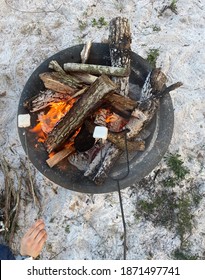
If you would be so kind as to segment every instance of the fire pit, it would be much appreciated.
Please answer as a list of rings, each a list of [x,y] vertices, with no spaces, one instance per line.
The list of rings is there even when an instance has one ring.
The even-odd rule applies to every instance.
[[[141,152],[137,152],[130,154],[130,160],[129,164],[130,168],[129,176],[124,179],[120,184],[121,189],[125,188],[141,180],[144,176],[148,175],[159,162],[167,150],[171,140],[174,122],[174,116],[172,103],[170,95],[166,94],[160,101],[160,105],[156,114],[152,121],[146,129],[150,132],[145,141],[145,151]],[[83,172],[79,170],[74,166],[69,163],[67,159],[63,160],[51,169],[46,162],[48,154],[43,143],[38,143],[37,138],[30,130],[30,128],[18,128],[20,140],[25,151],[28,155],[30,160],[37,169],[46,177],[60,186],[74,191],[86,193],[104,193],[116,191],[117,187],[115,182],[111,178],[107,178],[105,182],[97,187],[94,183],[84,176]],[[51,71],[48,66],[51,61],[56,60],[61,65],[68,62],[78,63],[81,61],[80,54],[84,45],[77,45],[63,50],[44,61],[33,73],[26,83],[19,102],[18,114],[27,114],[28,112],[23,105],[26,100],[38,94],[44,87],[43,81],[39,78],[39,74]],[[137,84],[140,88],[144,83],[146,78],[151,69],[152,69],[148,62],[132,51],[131,56],[131,71],[129,79],[130,83]],[[94,43],[93,42],[88,62],[89,64],[104,65],[110,66],[111,64],[108,44]],[[127,171],[127,162],[121,157],[113,169],[110,175],[114,177],[122,177]],[[37,114],[31,114],[31,127],[35,126],[37,118]]]

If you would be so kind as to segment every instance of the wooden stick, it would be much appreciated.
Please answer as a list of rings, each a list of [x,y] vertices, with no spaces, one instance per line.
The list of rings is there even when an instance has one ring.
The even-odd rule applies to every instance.
[[[63,69],[58,63],[57,61],[52,60],[49,64],[49,68],[55,70],[55,71],[60,73],[64,75],[66,75],[66,73]]]
[[[89,57],[90,52],[92,44],[92,43],[93,42],[89,41],[84,45],[83,49],[80,54],[81,55],[81,59],[82,63],[86,63]]]
[[[65,63],[64,66],[64,70],[67,72],[78,72],[87,73],[91,74],[100,75],[104,74],[110,76],[115,76],[122,77],[129,76],[129,68],[121,67],[114,67],[102,65],[87,64],[75,63]]]
[[[59,162],[68,156],[72,153],[75,152],[75,148],[74,146],[70,146],[70,147],[62,149],[62,150],[55,154],[53,156],[46,160],[47,163],[51,168],[58,164]]]
[[[88,84],[88,85],[93,83],[98,77],[99,76],[92,75],[87,73],[77,72],[72,72],[72,76],[75,77],[83,82],[83,83]]]

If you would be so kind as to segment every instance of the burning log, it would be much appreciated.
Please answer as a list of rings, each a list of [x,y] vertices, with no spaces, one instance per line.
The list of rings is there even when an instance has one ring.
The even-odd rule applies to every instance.
[[[70,135],[77,129],[81,126],[83,122],[89,115],[92,112],[97,108],[106,94],[117,89],[117,87],[107,76],[103,75],[98,78],[84,94],[75,104],[70,110],[57,124],[48,136],[46,143],[47,148],[48,152],[50,152],[63,145]]]
[[[55,92],[51,90],[47,90],[43,91],[40,91],[40,93],[29,99],[25,101],[23,105],[27,109],[31,112],[35,112],[43,109],[50,105],[51,103],[56,102],[65,101],[68,99],[68,95],[67,93],[63,93]]]
[[[114,67],[102,65],[87,64],[77,63],[65,63],[64,66],[64,70],[67,72],[79,72],[92,74],[96,75],[100,75],[104,74],[110,76],[124,77],[128,77],[129,75],[129,68],[121,67]]]
[[[104,182],[107,177],[107,175],[110,171],[123,152],[122,150],[118,149],[115,145],[111,145],[107,151],[106,152],[105,156],[101,165],[97,172],[92,178],[90,177],[95,183],[96,185],[100,185]]]
[[[124,134],[127,132],[123,131],[119,133],[108,132],[108,138],[107,138],[111,143],[115,144],[116,147],[121,150],[125,151],[125,143]],[[136,140],[134,141],[127,141],[127,148],[129,152],[138,151],[144,151],[145,149],[145,142],[142,140]]]
[[[81,88],[83,87],[83,86],[82,82],[68,74],[65,75],[61,73],[57,72],[46,72],[48,73],[43,73],[39,75],[41,79],[44,83],[45,87],[54,91],[62,93],[66,93],[72,95]]]
[[[99,111],[95,118],[94,123],[95,124],[99,126],[106,126],[106,122],[107,114],[108,110],[104,109],[100,109],[100,113]],[[90,131],[92,134],[94,130],[94,129],[94,125]],[[86,126],[87,121],[85,124]]]
[[[36,112],[41,110],[44,109],[49,106],[53,103],[62,102],[68,102],[73,99],[80,96],[81,95],[89,88],[87,86],[78,91],[72,96],[71,96],[66,93],[62,93],[51,91],[53,90],[40,91],[40,93],[29,99],[25,101],[23,105],[27,109],[31,112]]]
[[[66,147],[57,153],[52,156],[48,159],[46,161],[50,168],[54,167],[56,165],[65,158],[72,154],[74,151],[75,153],[75,148],[72,144],[71,146]]]

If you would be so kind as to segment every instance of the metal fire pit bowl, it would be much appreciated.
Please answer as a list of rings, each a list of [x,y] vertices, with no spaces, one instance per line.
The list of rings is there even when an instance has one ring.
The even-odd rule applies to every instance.
[[[102,185],[97,186],[91,181],[83,175],[83,173],[73,166],[65,159],[55,167],[51,168],[47,165],[46,160],[48,156],[47,152],[43,144],[37,142],[37,136],[29,131],[30,128],[18,128],[19,135],[21,143],[30,160],[37,169],[46,177],[60,186],[73,191],[85,193],[105,193],[117,191],[117,187],[116,182],[109,178]],[[171,97],[168,93],[160,102],[160,106],[148,129],[151,133],[146,140],[146,148],[144,152],[136,152],[135,156],[131,155],[130,166],[130,173],[120,184],[121,189],[125,188],[137,182],[150,173],[159,162],[167,150],[170,143],[173,131],[174,121],[174,115]],[[40,73],[51,71],[48,67],[50,60],[56,60],[62,67],[65,62],[73,62],[78,63],[81,61],[80,54],[84,45],[77,45],[61,51],[55,54],[42,63],[33,73],[28,80],[23,90],[19,103],[18,114],[27,114],[28,112],[23,106],[24,101],[39,93],[40,90],[44,90],[44,86],[39,77]],[[142,87],[148,72],[152,69],[148,62],[132,51],[131,56],[131,66],[132,70],[130,76],[130,82],[137,84]],[[110,61],[109,48],[108,44],[97,43],[93,43],[88,63],[106,65],[110,65]],[[114,176],[122,177],[127,172],[127,165],[125,161],[119,160],[115,165],[110,174]],[[32,114],[31,119],[31,123],[32,127],[36,125],[37,114]]]

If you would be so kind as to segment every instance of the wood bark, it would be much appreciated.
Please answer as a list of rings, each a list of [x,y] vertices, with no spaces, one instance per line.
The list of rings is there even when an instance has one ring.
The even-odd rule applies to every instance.
[[[109,44],[111,61],[111,65],[117,67],[124,67],[130,70],[130,64],[131,42],[131,38],[130,27],[127,19],[125,18],[118,17],[113,19],[110,23],[109,30]],[[116,145],[112,144],[108,150],[105,156],[102,164],[96,175],[92,178],[95,183],[99,185],[103,183],[107,177],[107,175],[122,153],[122,150],[117,147]],[[129,76],[122,78],[113,78],[114,82],[119,85],[119,94],[123,96],[128,96],[129,90]]]
[[[57,61],[53,60],[49,63],[49,68],[55,70],[55,71],[60,73],[64,75],[66,75],[66,73],[63,69],[59,64]]]
[[[74,105],[70,110],[57,124],[54,128],[50,134],[49,132],[46,142],[48,152],[50,152],[61,146],[68,138],[73,132],[81,126],[83,122],[89,115],[92,112],[100,105],[103,98],[108,93],[117,89],[117,87],[106,75],[100,76]]]
[[[154,94],[158,93],[159,95],[160,91],[164,91],[166,87],[165,84],[166,80],[166,76],[162,73],[160,69],[154,69],[148,76],[143,87],[142,95],[140,101],[138,108],[133,111],[132,116],[126,126],[129,130],[127,134],[127,141],[134,139],[146,126],[150,122],[154,116],[157,110],[159,103],[159,98],[153,99]],[[105,157],[102,165],[98,171],[92,179],[98,185],[102,184],[105,180],[110,170],[118,159],[122,153],[122,151],[116,145],[112,145],[107,153]]]
[[[57,92],[66,93],[72,95],[81,88],[83,87],[83,83],[78,80],[70,75],[67,74],[65,75],[59,72],[46,72],[39,75],[39,76],[44,83],[45,87],[48,89],[50,89]]]
[[[64,66],[64,70],[67,72],[79,72],[92,74],[96,75],[100,75],[104,74],[110,76],[115,76],[122,77],[129,76],[129,69],[124,67],[114,67],[102,65],[87,64],[77,63],[65,63]]]
[[[74,72],[73,71],[72,76],[75,77],[80,80],[84,83],[89,85],[93,83],[98,77],[98,76],[93,75],[86,73],[78,72]]]
[[[113,92],[114,93],[111,93],[104,98],[104,101],[109,104],[109,105],[113,110],[116,113],[125,118],[129,118],[133,110],[137,107],[138,104],[139,103],[125,96],[122,96]]]
[[[109,26],[109,44],[111,61],[111,65],[115,67],[124,67],[128,69],[130,68],[130,63],[131,43],[131,39],[130,26],[127,18],[117,17],[113,19],[112,19]],[[114,78],[114,82],[118,84],[119,86],[119,91],[121,95],[127,96],[129,91],[129,76],[128,76],[124,78]]]

